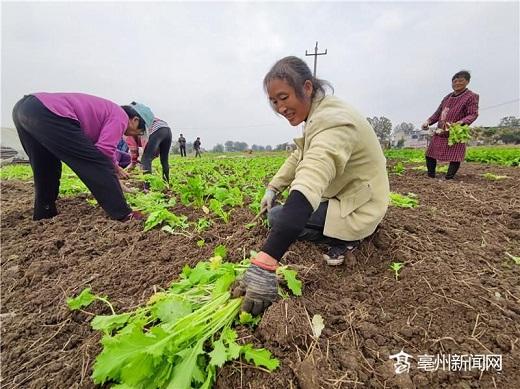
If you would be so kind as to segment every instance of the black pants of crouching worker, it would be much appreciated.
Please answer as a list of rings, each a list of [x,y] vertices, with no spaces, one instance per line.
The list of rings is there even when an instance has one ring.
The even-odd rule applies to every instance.
[[[152,162],[155,156],[159,153],[162,170],[163,179],[168,182],[169,180],[169,163],[168,161],[170,148],[172,141],[172,135],[170,127],[161,127],[150,135],[144,150],[141,162],[145,173],[152,173]]]
[[[323,234],[328,206],[328,201],[325,201],[320,203],[320,204],[316,211],[312,213],[305,227],[297,238],[299,240],[313,242],[319,244],[326,244],[330,246],[340,246],[352,244],[356,246],[359,242],[358,240],[353,242],[341,240],[336,238],[328,237]],[[271,227],[280,222],[280,212],[283,206],[281,204],[273,207],[268,213],[268,220]]]
[[[35,96],[26,95],[13,107],[13,119],[22,145],[29,158],[34,177],[35,195],[33,219],[38,220],[55,216],[57,212],[55,203],[58,197],[62,166],[62,161],[72,169],[90,190],[100,205],[112,219],[124,219],[131,211],[124,198],[112,161],[98,150],[93,143],[84,133],[78,121],[68,118],[61,117],[48,110]]]

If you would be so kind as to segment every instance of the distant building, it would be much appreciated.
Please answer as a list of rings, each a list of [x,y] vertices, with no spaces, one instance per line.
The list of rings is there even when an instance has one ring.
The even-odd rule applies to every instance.
[[[396,147],[400,145],[407,148],[423,148],[427,146],[430,136],[428,130],[415,129],[411,131],[404,131],[400,130],[392,133],[391,138],[391,143],[392,147]]]

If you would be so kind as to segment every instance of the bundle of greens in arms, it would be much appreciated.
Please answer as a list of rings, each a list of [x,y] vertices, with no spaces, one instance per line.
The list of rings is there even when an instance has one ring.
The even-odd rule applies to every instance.
[[[472,139],[471,138],[470,127],[467,125],[463,125],[458,123],[454,123],[449,127],[449,131],[448,146],[452,146],[457,143],[465,143]]]
[[[91,323],[92,328],[103,332],[102,344],[103,348],[94,365],[92,377],[96,384],[113,383],[115,388],[171,388],[176,389],[211,388],[216,378],[216,369],[226,362],[243,357],[257,366],[272,371],[280,364],[267,349],[256,349],[250,344],[237,344],[237,333],[232,327],[236,321],[245,324],[258,321],[240,310],[242,298],[232,298],[230,292],[231,287],[237,277],[241,276],[250,265],[247,259],[238,264],[223,262],[226,252],[224,246],[219,246],[211,260],[200,262],[193,268],[185,266],[178,281],[173,283],[168,289],[152,295],[147,304],[131,312],[95,317]],[[78,309],[97,299],[102,301],[106,298],[86,297],[84,292],[75,299],[68,299],[69,307]],[[293,272],[290,282],[294,286],[295,279]]]

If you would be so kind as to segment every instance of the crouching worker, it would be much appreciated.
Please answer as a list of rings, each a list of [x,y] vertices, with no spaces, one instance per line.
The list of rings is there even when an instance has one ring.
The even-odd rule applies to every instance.
[[[327,244],[329,248],[324,258],[329,265],[338,265],[342,263],[347,252],[356,248],[360,241],[373,233],[385,215],[389,199],[389,184],[386,169],[386,161],[374,130],[363,116],[353,108],[336,97],[325,95],[325,87],[330,86],[327,82],[315,78],[305,62],[295,57],[286,57],[277,62],[264,78],[264,87],[274,110],[287,119],[292,126],[297,126],[304,122],[303,137],[294,139],[297,148],[288,158],[271,181],[262,200],[261,206],[267,208],[269,221],[272,228],[266,241],[237,287],[234,291],[235,296],[245,294],[242,309],[257,315],[269,306],[277,297],[277,284],[275,272],[279,261],[292,243],[298,239]],[[273,206],[277,195],[290,186],[288,199],[283,206]]]
[[[158,118],[154,118],[151,126],[148,132],[148,141],[146,141],[140,137],[128,137],[130,145],[130,149],[132,157],[132,163],[128,169],[131,170],[139,163],[139,147],[143,147],[143,153],[141,161],[142,169],[145,174],[152,173],[152,160],[159,156],[162,168],[162,177],[165,182],[169,184],[169,154],[172,142],[172,133],[170,128],[166,122]]]
[[[28,156],[33,171],[35,190],[35,196],[33,220],[51,218],[57,215],[56,201],[59,193],[62,161],[68,165],[87,186],[100,205],[111,218],[123,221],[143,218],[139,211],[132,211],[126,202],[118,178],[127,178],[127,173],[117,164],[116,147],[123,134],[132,135],[142,133],[147,125],[151,125],[154,116],[149,108],[141,104],[122,107],[108,100],[82,93],[35,93],[24,97],[13,107],[13,118],[21,143]]]

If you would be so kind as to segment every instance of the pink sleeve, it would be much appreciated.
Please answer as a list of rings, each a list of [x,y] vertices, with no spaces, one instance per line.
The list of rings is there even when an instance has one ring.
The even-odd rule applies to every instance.
[[[467,106],[467,115],[459,121],[465,124],[469,125],[474,122],[477,118],[478,116],[478,112],[479,96],[478,94],[474,94],[468,99]]]

